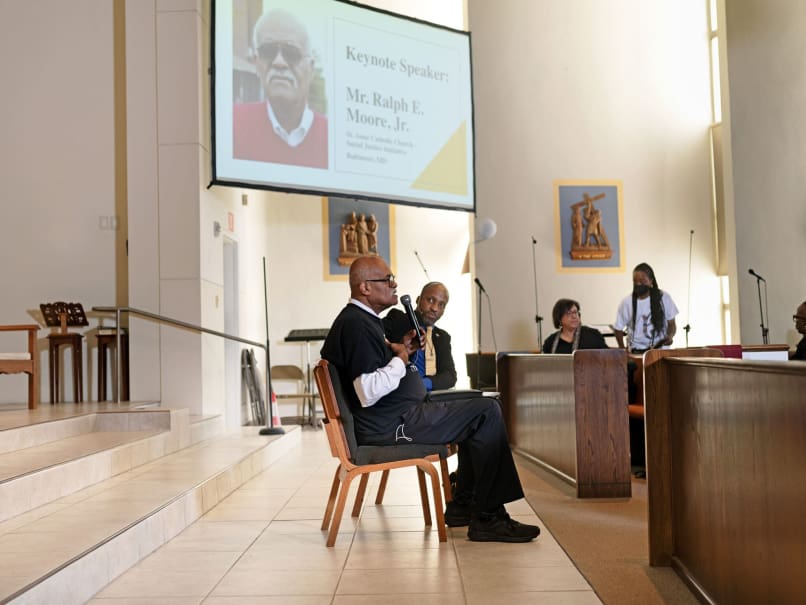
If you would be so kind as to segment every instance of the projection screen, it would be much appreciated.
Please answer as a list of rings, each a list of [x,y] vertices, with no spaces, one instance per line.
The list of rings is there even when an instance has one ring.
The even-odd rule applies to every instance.
[[[212,34],[212,134],[213,184],[352,197],[396,203],[475,211],[473,111],[469,34],[338,0],[216,0],[213,5]]]

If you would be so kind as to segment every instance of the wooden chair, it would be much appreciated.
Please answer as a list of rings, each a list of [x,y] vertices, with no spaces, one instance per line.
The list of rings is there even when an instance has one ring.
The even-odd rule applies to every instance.
[[[29,325],[12,325],[0,326],[0,331],[6,332],[17,331],[28,331],[28,351],[20,353],[0,353],[0,374],[28,373],[28,409],[35,409],[39,402],[39,365],[37,347],[37,333],[40,327],[34,323]]]
[[[360,512],[370,472],[379,471],[387,472],[392,469],[415,466],[418,472],[418,480],[425,526],[430,526],[432,522],[425,479],[426,473],[430,476],[440,542],[447,542],[442,495],[440,489],[440,477],[432,463],[448,458],[449,451],[446,445],[407,444],[384,446],[370,446],[358,445],[354,430],[353,417],[342,391],[336,367],[321,359],[314,369],[314,375],[323,406],[325,416],[323,420],[332,455],[339,461],[334,477],[322,525],[323,530],[329,529],[327,547],[334,546],[352,480],[357,477],[361,477],[352,515],[356,517]],[[384,476],[376,503],[382,500],[386,480]]]

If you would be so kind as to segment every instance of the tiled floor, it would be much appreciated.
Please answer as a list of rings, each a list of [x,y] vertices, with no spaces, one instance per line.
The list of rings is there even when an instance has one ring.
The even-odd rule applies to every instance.
[[[383,506],[374,506],[373,476],[361,518],[353,521],[347,510],[335,548],[325,548],[325,534],[319,529],[336,462],[331,458],[324,433],[307,428],[302,435],[302,445],[247,483],[171,541],[112,582],[90,602],[94,605],[250,605],[259,603],[300,605],[399,604],[429,605],[528,603],[574,605],[593,605],[601,602],[524,499],[507,507],[521,521],[540,524],[544,532],[535,542],[524,544],[475,543],[467,541],[465,528],[449,529],[449,542],[440,545],[436,532],[423,529],[415,471],[407,469],[392,472]]]

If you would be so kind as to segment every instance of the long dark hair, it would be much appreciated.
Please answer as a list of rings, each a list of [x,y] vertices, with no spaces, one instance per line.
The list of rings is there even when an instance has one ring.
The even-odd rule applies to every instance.
[[[643,272],[648,276],[652,283],[650,287],[650,303],[651,323],[653,326],[655,334],[659,334],[665,330],[666,326],[665,310],[662,301],[662,292],[659,288],[657,282],[654,272],[651,266],[646,263],[639,263],[633,270],[633,272]],[[637,308],[637,296],[633,290],[632,299],[632,331],[635,332],[635,327]]]

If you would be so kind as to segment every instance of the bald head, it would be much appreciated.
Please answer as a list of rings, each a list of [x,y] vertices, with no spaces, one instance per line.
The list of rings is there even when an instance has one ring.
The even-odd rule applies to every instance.
[[[806,335],[806,300],[797,308],[796,313],[795,326],[797,331],[802,334]]]
[[[423,287],[420,295],[417,299],[417,309],[421,316],[425,325],[428,326],[435,324],[443,315],[449,299],[449,294],[447,288],[440,282],[430,282]]]
[[[357,259],[351,264],[349,274],[349,282],[352,296],[355,297],[356,290],[365,280],[374,278],[376,273],[381,272],[381,278],[386,268],[386,263],[379,257],[364,256]]]
[[[397,304],[398,300],[396,293],[397,285],[389,267],[382,258],[375,256],[366,256],[356,259],[351,265],[349,275],[349,281],[351,293],[351,297],[363,303],[378,313],[389,307]]]

